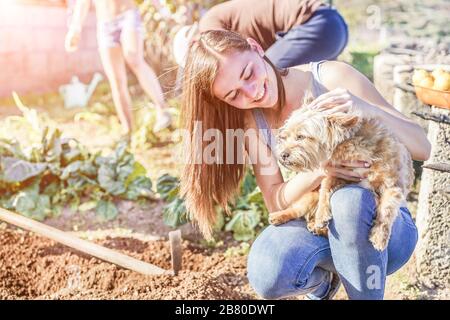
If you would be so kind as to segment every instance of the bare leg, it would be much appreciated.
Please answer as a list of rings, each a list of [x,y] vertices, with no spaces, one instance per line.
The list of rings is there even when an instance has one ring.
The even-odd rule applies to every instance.
[[[138,31],[132,28],[124,28],[122,32],[122,44],[123,52],[126,62],[137,78],[142,88],[152,99],[157,109],[163,109],[166,105],[163,93],[159,82],[154,72],[144,59],[143,48],[143,41],[142,37]]]
[[[142,37],[138,30],[132,27],[122,29],[121,42],[122,42],[123,54],[128,65],[136,76],[141,86],[147,95],[151,97],[155,105],[157,113],[157,123],[154,129],[157,127],[156,132],[170,125],[171,120],[169,114],[164,110],[167,106],[164,97],[162,89],[156,75],[152,69],[147,63],[144,58],[144,45]]]
[[[120,46],[109,48],[99,48],[100,56],[105,72],[110,84],[114,103],[119,119],[126,134],[130,134],[133,126],[131,107],[131,98],[128,89],[125,62],[122,51]]]

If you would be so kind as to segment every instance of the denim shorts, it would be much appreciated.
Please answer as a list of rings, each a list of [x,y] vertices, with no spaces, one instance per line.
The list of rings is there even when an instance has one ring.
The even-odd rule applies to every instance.
[[[102,48],[107,48],[114,47],[120,45],[121,41],[122,30],[128,28],[135,30],[143,37],[144,30],[140,14],[138,9],[130,9],[120,14],[113,19],[108,21],[103,22],[99,22],[97,26],[97,38],[98,46]]]

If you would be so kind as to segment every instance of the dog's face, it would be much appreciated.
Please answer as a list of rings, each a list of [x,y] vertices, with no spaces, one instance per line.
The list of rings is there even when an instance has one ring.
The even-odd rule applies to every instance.
[[[306,171],[316,169],[321,162],[329,159],[337,145],[350,137],[353,128],[355,128],[359,122],[359,118],[355,115],[351,115],[344,113],[339,113],[329,114],[325,112],[312,109],[306,106],[298,110],[294,111],[290,117],[278,132],[276,153],[281,164],[293,171]]]

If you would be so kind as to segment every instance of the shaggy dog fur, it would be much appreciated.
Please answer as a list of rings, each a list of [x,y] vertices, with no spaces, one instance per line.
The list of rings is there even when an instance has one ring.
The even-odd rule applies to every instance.
[[[370,240],[377,250],[384,250],[387,246],[390,236],[392,226],[400,207],[405,200],[413,181],[414,174],[411,156],[406,147],[381,123],[375,119],[365,119],[352,114],[342,113],[328,114],[324,112],[311,109],[307,106],[295,111],[280,130],[277,136],[278,141],[277,152],[280,163],[286,167],[297,172],[312,170],[318,168],[318,164],[323,161],[362,160],[372,163],[367,178],[358,184],[372,191],[375,196],[377,207],[376,217],[371,230]],[[288,209],[270,214],[269,220],[273,225],[281,224],[293,219],[302,217],[306,219],[309,230],[317,234],[327,235],[327,223],[332,217],[330,198],[332,192],[350,182],[334,177],[326,177],[322,182],[319,190],[311,192],[303,196]]]

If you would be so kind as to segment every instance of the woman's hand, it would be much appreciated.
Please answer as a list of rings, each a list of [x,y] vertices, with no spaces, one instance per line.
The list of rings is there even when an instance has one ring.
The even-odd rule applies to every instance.
[[[353,114],[357,114],[358,116],[365,117],[369,116],[372,112],[373,106],[355,96],[350,93],[347,89],[338,88],[321,95],[311,102],[308,107],[314,109],[325,112],[331,114],[339,112]]]
[[[319,172],[325,176],[330,176],[354,182],[359,182],[368,177],[369,169],[371,163],[364,161],[343,161],[336,163],[332,163],[331,161],[327,161],[320,164]]]
[[[77,50],[78,49],[78,45],[80,41],[81,37],[81,31],[77,29],[71,28],[67,33],[65,39],[65,50],[68,52],[73,52]]]

